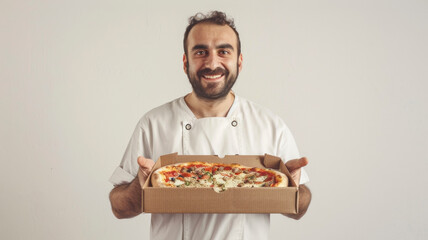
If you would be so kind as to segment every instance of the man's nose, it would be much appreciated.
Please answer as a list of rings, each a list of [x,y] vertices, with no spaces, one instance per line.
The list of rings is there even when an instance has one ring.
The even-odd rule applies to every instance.
[[[214,70],[212,69],[216,69],[220,65],[219,58],[216,54],[212,53],[208,55],[205,62],[205,67]]]

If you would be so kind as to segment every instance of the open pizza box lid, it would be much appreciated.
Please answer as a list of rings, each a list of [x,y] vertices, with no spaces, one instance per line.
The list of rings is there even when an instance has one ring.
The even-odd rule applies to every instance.
[[[280,158],[270,155],[227,155],[223,158],[213,155],[180,155],[175,153],[161,156],[156,162],[149,176],[145,182],[139,171],[139,178],[142,189],[142,211],[146,213],[298,213],[298,186],[293,180],[283,162]],[[217,193],[211,188],[161,188],[153,187],[150,181],[152,173],[157,169],[164,166],[177,163],[191,162],[196,161],[215,163],[223,163],[227,164],[236,163],[250,167],[267,168],[275,169],[285,174],[289,179],[289,187],[250,188],[230,188],[223,192]]]

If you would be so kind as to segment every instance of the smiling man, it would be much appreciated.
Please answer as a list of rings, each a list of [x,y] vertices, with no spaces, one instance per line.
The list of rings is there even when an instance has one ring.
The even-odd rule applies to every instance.
[[[175,152],[188,155],[262,155],[266,153],[278,156],[284,160],[295,181],[300,184],[299,214],[286,215],[294,219],[299,219],[305,214],[311,199],[311,193],[304,184],[309,180],[302,167],[308,164],[307,158],[300,158],[294,138],[284,122],[276,115],[260,106],[238,96],[231,90],[242,68],[243,60],[239,35],[232,20],[228,19],[224,13],[215,11],[206,15],[198,14],[191,17],[183,39],[184,52],[183,59],[183,68],[193,88],[192,92],[146,113],[139,121],[120,164],[113,174],[110,180],[115,186],[109,195],[114,215],[119,218],[133,217],[141,213],[141,187],[136,176],[139,170],[147,177],[154,162],[159,156]],[[152,214],[151,229],[150,235],[152,239],[268,239],[270,214]]]

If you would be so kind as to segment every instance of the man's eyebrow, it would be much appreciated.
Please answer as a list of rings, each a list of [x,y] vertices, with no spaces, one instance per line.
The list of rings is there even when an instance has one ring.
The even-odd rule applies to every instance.
[[[218,49],[229,49],[234,50],[233,46],[231,44],[225,43],[226,44],[221,44],[216,47]]]
[[[226,44],[221,44],[217,46],[216,45],[216,49],[229,49],[234,50],[233,46],[231,44],[225,43]],[[200,44],[195,45],[192,49],[193,52],[195,50],[208,49],[208,45]]]
[[[208,49],[208,46],[207,45],[199,44],[197,45],[195,45],[192,49],[192,51],[197,50],[204,49]]]

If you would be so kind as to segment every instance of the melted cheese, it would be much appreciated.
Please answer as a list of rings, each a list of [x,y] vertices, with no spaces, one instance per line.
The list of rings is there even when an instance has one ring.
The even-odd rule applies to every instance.
[[[175,179],[174,185],[177,186],[184,185],[182,184],[186,183],[178,179]]]
[[[184,177],[184,182],[176,178],[173,184],[177,187],[191,188],[198,187],[209,187],[213,186],[215,192],[220,192],[225,191],[229,188],[240,187],[245,187],[249,188],[256,187],[263,187],[265,183],[264,182],[268,177],[267,175],[261,176],[256,176],[260,174],[253,172],[246,172],[248,173],[241,172],[238,174],[232,172],[234,171],[222,171],[212,175],[212,177],[210,172],[209,174],[211,177],[207,179],[198,179],[194,177]]]
[[[257,177],[255,180],[255,182],[262,182],[268,177],[266,176],[259,176],[261,177]]]

